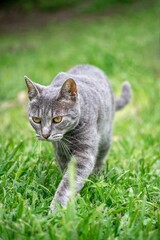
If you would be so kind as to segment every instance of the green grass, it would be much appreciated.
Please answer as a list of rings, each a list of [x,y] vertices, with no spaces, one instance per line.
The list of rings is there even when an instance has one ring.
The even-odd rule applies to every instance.
[[[159,94],[160,90],[158,43],[158,28],[156,7],[152,7],[134,11],[130,8],[126,14],[87,21],[83,19],[56,24],[51,24],[44,29],[31,32],[8,35],[2,35],[0,41],[0,99],[3,106],[0,111],[0,222],[0,239],[6,240],[41,239],[79,240],[132,239],[160,239],[160,130],[159,126],[160,118]],[[55,214],[48,216],[48,207],[62,176],[55,161],[51,145],[39,142],[35,139],[33,131],[29,125],[26,113],[20,105],[10,108],[5,108],[4,103],[16,98],[18,92],[26,89],[23,78],[24,74],[36,81],[43,84],[49,84],[52,78],[60,71],[65,71],[70,67],[79,63],[88,63],[96,65],[101,68],[108,74],[115,93],[119,94],[122,82],[126,80],[130,80],[133,90],[133,101],[125,110],[116,114],[113,132],[113,144],[104,169],[98,176],[90,176],[80,194],[76,196],[75,203],[69,205],[67,209],[61,209]]]

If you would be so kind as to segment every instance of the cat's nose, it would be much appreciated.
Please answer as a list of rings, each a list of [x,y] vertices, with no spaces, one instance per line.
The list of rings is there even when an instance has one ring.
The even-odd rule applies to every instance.
[[[46,139],[48,139],[50,135],[50,133],[45,133],[47,134],[42,134],[42,136]]]
[[[48,139],[50,135],[50,129],[46,127],[45,126],[42,130],[42,136],[46,139]]]

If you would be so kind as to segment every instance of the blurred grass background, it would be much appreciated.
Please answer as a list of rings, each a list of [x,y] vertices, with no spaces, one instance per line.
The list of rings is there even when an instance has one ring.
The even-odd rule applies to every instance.
[[[0,238],[5,239],[101,239],[159,239],[160,229],[159,207],[160,203],[160,154],[159,103],[160,79],[158,1],[102,1],[52,1],[63,5],[56,7],[50,6],[51,1],[36,1],[18,2],[7,1],[9,5],[4,4],[4,8],[0,13],[0,18],[5,19],[2,15],[16,11],[18,23],[14,21],[10,23],[1,21],[3,29],[0,34],[0,186]],[[66,71],[71,67],[80,63],[87,63],[95,65],[103,69],[109,78],[115,94],[119,95],[122,81],[129,80],[133,89],[133,100],[126,109],[116,114],[113,132],[113,145],[108,157],[109,161],[100,175],[90,177],[80,194],[76,199],[75,209],[71,206],[66,211],[60,209],[58,214],[48,217],[48,206],[61,179],[61,175],[55,161],[50,144],[38,142],[35,138],[33,131],[28,122],[26,111],[26,105],[27,101],[25,97],[26,87],[22,76],[26,75],[36,82],[48,85],[59,71]],[[41,17],[45,9],[46,19],[49,13],[54,16],[41,25]],[[43,12],[37,16],[37,6]],[[28,25],[23,30],[24,18]],[[6,15],[9,20],[13,16]]]
[[[77,6],[81,8],[83,8],[88,11],[98,11],[103,9],[107,7],[112,5],[112,6],[117,3],[123,4],[126,3],[132,3],[136,1],[134,0],[90,0],[86,1],[84,0],[78,1],[80,0],[30,0],[26,1],[20,0],[8,0],[6,1],[2,1],[3,5],[9,7],[7,6],[17,7],[21,9],[29,11],[33,9],[37,8],[44,11],[56,11],[54,10],[70,7]]]

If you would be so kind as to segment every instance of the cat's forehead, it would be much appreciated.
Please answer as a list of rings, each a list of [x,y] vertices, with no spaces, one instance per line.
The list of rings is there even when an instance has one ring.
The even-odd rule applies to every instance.
[[[63,115],[67,114],[72,107],[70,103],[68,102],[58,100],[55,98],[48,98],[40,97],[35,101],[31,103],[30,104],[30,112],[36,116],[46,116],[51,117],[59,115]]]
[[[41,95],[40,100],[49,101],[55,100],[57,96],[58,92],[58,90],[53,88],[54,87],[48,86],[46,87],[44,87],[41,92],[40,95],[40,97]]]

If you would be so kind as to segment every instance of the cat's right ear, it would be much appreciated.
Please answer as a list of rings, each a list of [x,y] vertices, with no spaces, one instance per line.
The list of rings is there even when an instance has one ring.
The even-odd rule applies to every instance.
[[[70,78],[66,80],[63,84],[60,91],[59,97],[68,100],[76,101],[77,97],[77,89],[76,82],[71,78]]]
[[[27,76],[24,76],[25,81],[28,89],[28,96],[30,100],[30,101],[40,95],[39,91],[35,83],[30,80]]]

